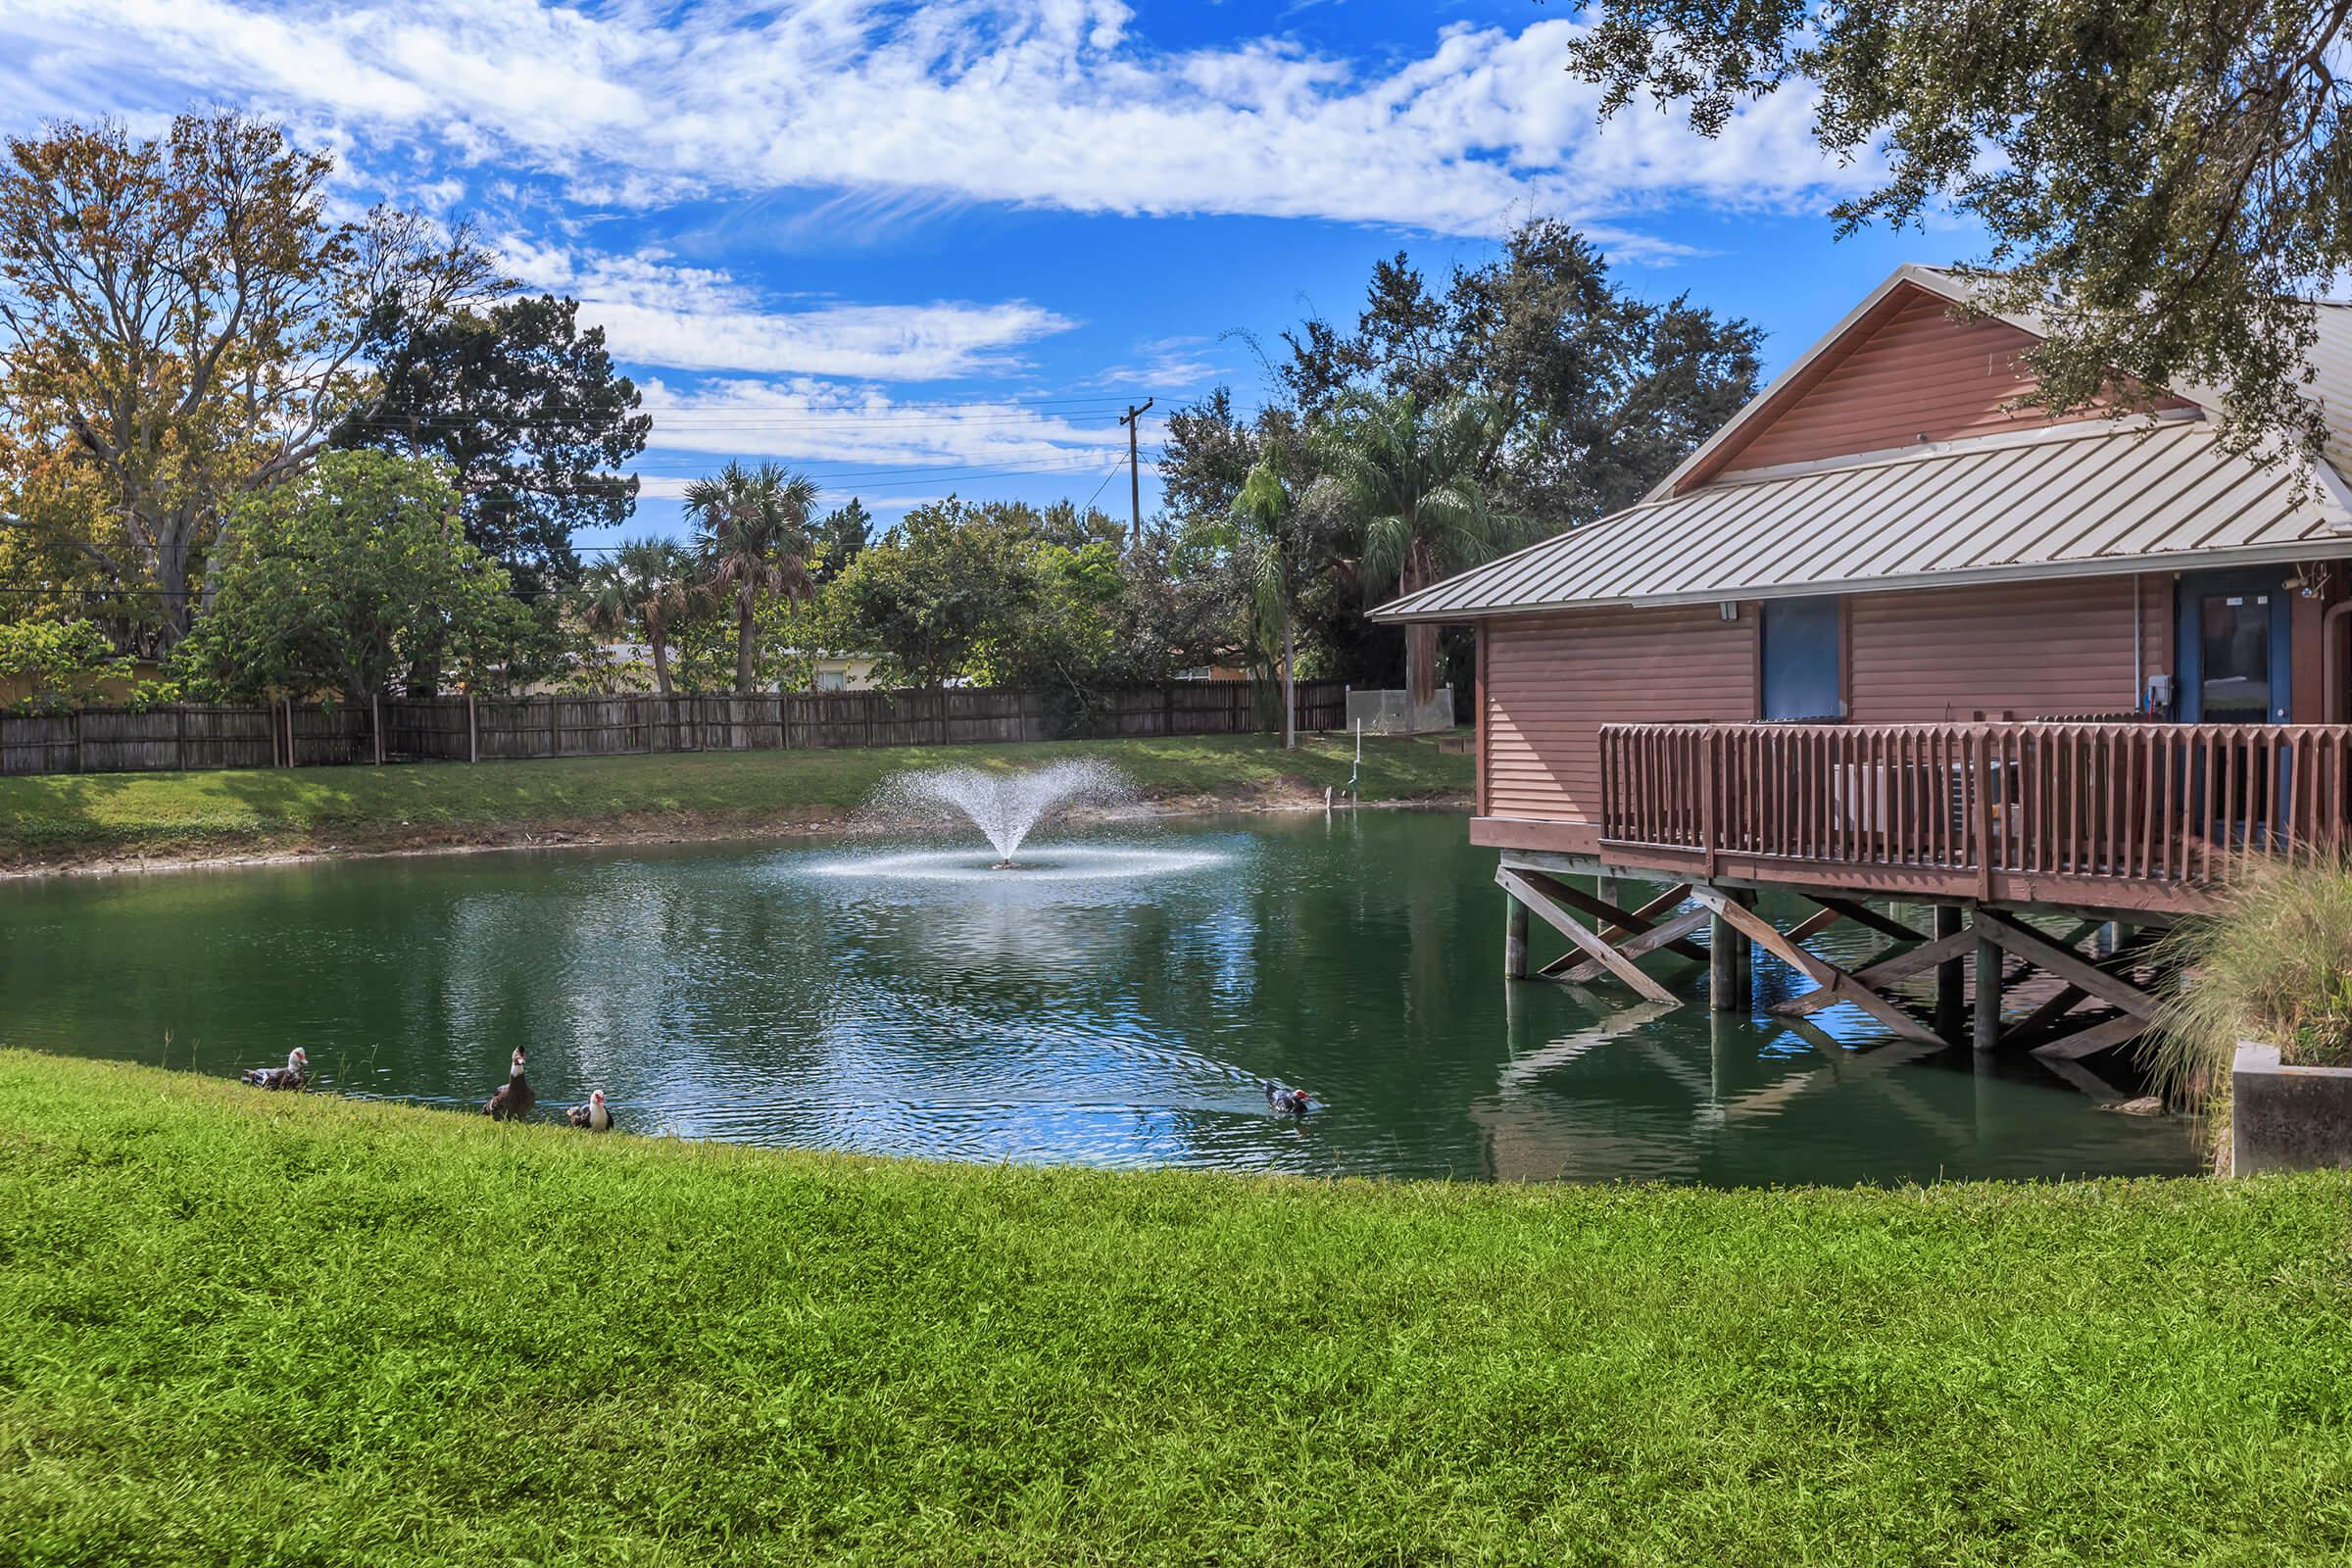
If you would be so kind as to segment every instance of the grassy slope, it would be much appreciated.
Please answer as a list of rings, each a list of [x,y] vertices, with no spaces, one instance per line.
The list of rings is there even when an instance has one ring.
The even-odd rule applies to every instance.
[[[2117,1563],[2337,1561],[2352,1538],[2352,1182],[2340,1177],[1772,1193],[1363,1185],[933,1166],[610,1139],[387,1106],[270,1098],[194,1076],[0,1053],[0,1536],[13,1562],[1149,1563]]]
[[[553,829],[689,827],[703,829],[753,828],[838,815],[858,807],[882,777],[906,766],[956,763],[1005,768],[1087,755],[1111,759],[1154,798],[1212,795],[1241,799],[1285,788],[1346,786],[1352,757],[1345,738],[1310,737],[1291,756],[1263,736],[1225,736],[1117,742],[685,755],[492,763],[0,778],[0,864],[131,853],[160,855],[345,844],[371,846],[470,840]],[[1366,740],[1362,798],[1377,802],[1468,791],[1472,760],[1422,740]]]

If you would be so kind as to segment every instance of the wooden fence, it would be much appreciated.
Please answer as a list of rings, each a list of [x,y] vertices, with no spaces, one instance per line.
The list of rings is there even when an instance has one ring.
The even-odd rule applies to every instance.
[[[1280,687],[1242,679],[1088,694],[973,690],[729,695],[387,699],[378,704],[172,705],[140,710],[93,709],[56,714],[0,716],[0,774],[301,766],[416,760],[488,760],[678,752],[820,749],[1261,732],[1280,728]],[[1302,732],[1345,727],[1346,686],[1341,682],[1299,682],[1296,721]]]

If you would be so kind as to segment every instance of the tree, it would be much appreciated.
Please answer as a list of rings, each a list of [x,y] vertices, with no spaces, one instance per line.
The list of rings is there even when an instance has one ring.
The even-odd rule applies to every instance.
[[[1304,546],[1298,524],[1300,511],[1287,476],[1287,449],[1277,446],[1250,469],[1232,508],[1232,527],[1224,537],[1246,585],[1254,640],[1270,651],[1278,644],[1284,711],[1283,726],[1285,750],[1296,750],[1296,609]]]
[[[167,136],[140,140],[117,123],[55,126],[39,137],[11,137],[0,180],[0,343],[10,421],[71,438],[103,482],[114,536],[75,542],[119,583],[156,596],[162,644],[176,643],[193,621],[192,587],[208,555],[228,543],[236,501],[303,470],[338,423],[381,395],[360,357],[388,318],[428,319],[494,285],[490,261],[465,232],[445,238],[419,218],[380,206],[356,222],[327,218],[331,157],[295,150],[278,127],[237,114],[177,118]]]
[[[702,530],[701,550],[710,594],[730,602],[736,618],[736,692],[748,696],[757,689],[758,616],[762,600],[774,597],[805,601],[812,591],[809,564],[815,549],[807,524],[817,494],[815,482],[770,462],[753,470],[731,461],[718,475],[691,481],[684,494],[686,512]]]
[[[1160,467],[1168,513],[1189,532],[1211,538],[1231,525],[1232,510],[1254,465],[1281,449],[1298,530],[1293,628],[1301,669],[1372,685],[1396,685],[1404,674],[1401,640],[1368,620],[1362,543],[1346,517],[1329,515],[1316,500],[1320,445],[1308,427],[1347,419],[1362,402],[1409,394],[1427,411],[1463,396],[1484,401],[1494,413],[1467,475],[1494,510],[1553,530],[1576,525],[1631,505],[1749,398],[1757,385],[1758,330],[1677,298],[1658,304],[1633,298],[1616,285],[1601,255],[1565,223],[1538,218],[1515,228],[1493,259],[1430,278],[1401,254],[1373,268],[1360,310],[1348,324],[1310,318],[1283,335],[1284,356],[1266,367],[1283,397],[1245,420],[1223,390],[1172,415]],[[1427,633],[1416,635],[1433,685],[1437,663],[1469,655],[1467,636],[1443,633],[1434,653]]]
[[[439,456],[456,474],[468,540],[507,567],[521,593],[535,595],[579,581],[581,565],[570,542],[576,529],[620,527],[633,512],[639,481],[624,468],[643,450],[652,422],[631,380],[615,373],[602,327],[579,328],[576,300],[542,296],[416,317],[402,311],[379,326],[373,352],[381,390],[367,408],[346,417],[333,434],[334,444]]]
[[[856,496],[845,505],[826,514],[818,523],[815,532],[816,553],[812,566],[812,577],[819,585],[838,576],[871,542],[872,518]]]
[[[1104,687],[1162,685],[1180,677],[1181,672],[1209,664],[1233,644],[1244,613],[1237,573],[1221,561],[1214,533],[1223,523],[1207,529],[1151,529],[1120,558],[1121,589],[1106,612],[1110,622],[1109,653],[1098,678]]]
[[[1560,529],[1629,507],[1750,398],[1757,386],[1759,332],[1745,320],[1726,320],[1681,297],[1658,305],[1637,300],[1615,286],[1601,254],[1564,222],[1538,218],[1512,231],[1494,261],[1454,270],[1440,292],[1401,255],[1377,265],[1352,332],[1313,319],[1284,337],[1292,352],[1278,374],[1308,417],[1328,418],[1356,397],[1410,394],[1431,410],[1458,397],[1481,398],[1493,413],[1470,475],[1501,505]]]
[[[1029,556],[1035,529],[1008,523],[1009,514],[1035,513],[1016,504],[972,504],[953,498],[911,509],[897,529],[859,555],[826,593],[825,635],[836,646],[880,653],[883,680],[935,691],[956,676],[990,675],[988,653],[1002,653],[1029,627],[1037,582]]]
[[[446,648],[477,681],[508,655],[520,612],[504,569],[464,539],[457,493],[444,466],[433,461],[360,451],[327,453],[308,469],[239,503],[229,546],[215,569],[214,607],[173,653],[172,669],[197,689],[236,698],[303,697],[329,687],[362,704],[375,699],[423,647]]]
[[[1832,210],[1839,234],[1871,222],[1915,223],[1948,203],[1983,222],[1992,242],[1977,268],[1978,309],[2031,315],[2046,338],[2024,357],[2037,382],[2028,401],[2060,412],[2109,400],[2120,413],[2143,407],[2154,388],[2204,386],[2228,389],[2230,444],[2245,451],[2278,437],[2316,451],[2323,430],[2303,392],[2314,329],[2305,299],[2352,269],[2352,157],[2338,137],[2352,100],[2352,0],[1982,0],[1966,5],[1898,5],[1850,0],[1614,0],[1573,48],[1572,69],[1603,87],[1602,114],[1614,115],[1640,95],[1683,105],[1702,135],[1723,135],[1739,108],[1791,87],[1819,95],[1812,116],[1817,143],[1839,161],[1883,159],[1885,182]]]
[[[696,610],[703,594],[692,556],[672,541],[649,538],[627,542],[588,572],[583,588],[582,615],[590,629],[607,636],[631,635],[642,638],[650,650],[659,694],[665,698],[673,694],[667,648],[674,630]]]
[[[109,686],[127,686],[135,674],[130,661],[121,656],[104,630],[86,619],[0,623],[0,694],[13,687],[22,688],[16,700],[24,706],[81,707]]]
[[[1165,510],[1184,522],[1214,527],[1227,517],[1250,469],[1259,460],[1268,436],[1290,436],[1296,424],[1288,410],[1273,408],[1261,411],[1254,423],[1245,423],[1235,412],[1230,388],[1219,386],[1200,402],[1178,408],[1170,415],[1158,468]]]
[[[1356,398],[1318,437],[1318,453],[1331,494],[1360,531],[1360,570],[1367,588],[1378,592],[1392,585],[1405,595],[1514,548],[1531,529],[1519,519],[1493,509],[1474,475],[1481,454],[1490,449],[1495,410],[1479,398],[1454,399],[1430,410],[1408,391],[1386,399]],[[1416,706],[1435,696],[1436,628],[1423,622],[1406,627],[1407,688]]]

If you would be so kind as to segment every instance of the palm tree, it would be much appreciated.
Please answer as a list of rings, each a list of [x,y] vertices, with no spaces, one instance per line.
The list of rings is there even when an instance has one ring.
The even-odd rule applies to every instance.
[[[700,547],[710,592],[722,602],[731,601],[737,619],[737,693],[750,696],[756,688],[757,615],[761,600],[777,594],[792,600],[808,600],[812,590],[809,568],[814,550],[808,523],[819,490],[811,479],[769,462],[753,470],[731,461],[717,475],[692,481],[683,492],[686,511],[704,532]]]
[[[1298,503],[1284,476],[1286,453],[1279,445],[1271,445],[1250,471],[1235,502],[1228,540],[1248,592],[1253,638],[1263,648],[1279,641],[1281,648],[1284,748],[1297,749],[1295,684],[1296,653],[1294,612],[1299,552],[1295,523]]]
[[[1325,479],[1360,531],[1360,570],[1369,591],[1408,594],[1516,548],[1530,530],[1523,520],[1493,509],[1473,475],[1493,437],[1497,415],[1483,398],[1456,398],[1427,409],[1409,392],[1385,399],[1357,398],[1317,442]],[[1430,701],[1436,690],[1437,627],[1416,621],[1406,627],[1407,685],[1415,707]]]
[[[612,558],[593,566],[584,583],[583,616],[590,629],[606,635],[641,634],[650,648],[659,694],[666,699],[673,692],[666,655],[670,631],[694,610],[700,592],[694,577],[694,562],[687,552],[671,541],[648,538],[623,543]]]

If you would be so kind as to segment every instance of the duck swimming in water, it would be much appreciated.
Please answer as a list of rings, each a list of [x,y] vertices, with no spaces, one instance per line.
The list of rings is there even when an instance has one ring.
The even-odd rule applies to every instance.
[[[299,1046],[290,1051],[285,1067],[251,1068],[240,1075],[241,1082],[272,1091],[299,1091],[306,1088],[308,1059],[306,1051]]]
[[[609,1109],[604,1092],[599,1089],[592,1091],[588,1102],[569,1108],[566,1114],[569,1123],[572,1127],[601,1132],[613,1130],[614,1123]]]
[[[1269,1082],[1265,1087],[1265,1096],[1270,1108],[1278,1113],[1295,1117],[1304,1117],[1309,1109],[1309,1098],[1303,1090],[1288,1088]]]
[[[535,1102],[535,1096],[525,1078],[525,1052],[518,1046],[512,1054],[509,1080],[485,1102],[484,1111],[494,1120],[519,1120],[525,1117]]]

